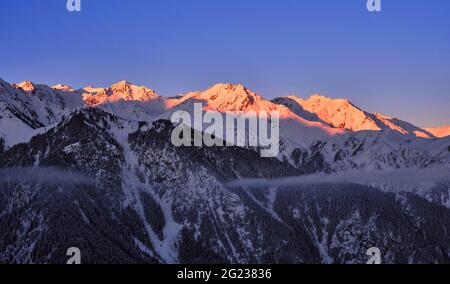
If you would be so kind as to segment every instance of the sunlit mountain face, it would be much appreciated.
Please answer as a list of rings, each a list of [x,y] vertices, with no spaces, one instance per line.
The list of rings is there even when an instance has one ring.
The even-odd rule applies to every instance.
[[[27,82],[13,84],[0,80],[0,263],[65,263],[67,248],[78,247],[88,263],[366,263],[366,251],[373,246],[381,249],[384,263],[450,263],[450,127],[421,128],[403,120],[363,110],[348,100],[315,95],[305,99],[292,96],[268,100],[242,85],[220,83],[204,90],[173,98],[164,97],[149,88],[122,81],[107,87],[87,87],[78,89],[62,84],[53,87]],[[175,111],[193,112],[194,103],[202,103],[202,111],[238,114],[268,112],[279,112],[280,151],[277,157],[263,158],[253,147],[175,147],[170,138],[176,125],[169,120]],[[191,129],[200,133],[205,129]]]

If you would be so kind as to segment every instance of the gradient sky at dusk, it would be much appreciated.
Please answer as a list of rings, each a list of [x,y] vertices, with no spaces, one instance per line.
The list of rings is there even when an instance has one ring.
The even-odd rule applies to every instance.
[[[327,96],[348,98],[364,109],[398,117],[421,126],[450,124],[450,0],[382,0],[383,12],[375,14],[366,11],[366,0],[112,0],[82,0],[82,13],[70,13],[66,11],[66,0],[0,0],[0,77],[10,82],[28,80],[45,84],[67,83],[76,88],[88,85],[105,86],[123,79],[148,86],[165,96],[205,89],[213,83],[222,82],[242,83],[266,98],[289,95],[305,97],[317,92]]]

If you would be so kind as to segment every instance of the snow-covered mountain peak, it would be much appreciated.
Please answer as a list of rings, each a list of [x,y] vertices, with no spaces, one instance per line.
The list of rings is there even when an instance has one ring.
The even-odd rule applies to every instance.
[[[123,81],[120,81],[111,85],[110,89],[114,91],[114,92],[131,93],[131,91],[134,85],[131,83],[125,80],[121,80]]]
[[[75,91],[71,86],[63,84],[58,84],[53,86],[52,85],[52,89],[59,90],[57,91],[73,92]]]
[[[223,112],[243,112],[256,111],[254,112],[264,111],[268,112],[275,111],[279,111],[281,115],[292,112],[284,106],[277,105],[261,97],[241,84],[228,84],[220,83],[214,85],[205,91],[197,92],[192,92],[187,94],[179,100],[176,100],[176,104],[180,104],[189,101],[195,101],[202,102],[205,106],[207,110],[213,110]]]
[[[209,88],[208,91],[212,92],[216,91],[217,92],[227,92],[240,93],[251,94],[255,95],[252,91],[247,88],[242,84],[222,83],[217,83]]]
[[[117,86],[132,86],[133,84],[126,80],[122,80],[112,85],[112,87]]]
[[[355,105],[349,99],[337,99],[331,98],[317,94],[315,94],[306,99],[307,100],[293,96],[284,97],[273,100],[276,103],[285,105],[295,113],[308,120],[315,121],[320,121],[328,124],[336,128],[340,128],[355,131],[361,131],[370,130],[374,131],[387,130],[392,130],[407,135],[413,135],[418,137],[430,139],[436,137],[429,131],[425,130],[410,123],[378,113],[371,113],[363,110]]]
[[[307,99],[307,101],[310,100],[318,101],[316,100],[327,101],[350,101],[347,99],[337,98],[333,98],[326,96],[323,95],[319,93],[316,93],[312,95]]]
[[[83,97],[84,100],[88,105],[93,106],[100,105],[108,102],[127,101],[142,101],[140,102],[150,101],[161,97],[155,92],[155,91],[145,86],[138,86],[124,80],[114,84],[109,87],[105,88],[98,88],[90,86],[83,88],[82,91],[84,92]]]
[[[88,93],[97,94],[104,93],[106,96],[106,88],[99,87],[95,87],[91,85],[85,87],[79,90],[82,92],[86,92]]]
[[[360,110],[356,106],[352,104],[350,100],[346,99],[338,98],[333,98],[327,97],[319,94],[315,94],[311,96],[306,100],[304,100],[304,104],[308,109],[313,110],[333,109],[343,107],[354,108]]]
[[[303,112],[314,114],[318,117],[318,119],[336,128],[346,129],[354,131],[369,130],[382,130],[373,119],[365,112],[354,105],[347,99],[335,99],[317,94],[310,96],[307,100],[292,96],[275,100],[276,102],[284,104],[291,109],[300,107]],[[298,107],[294,105],[298,103]]]
[[[180,110],[189,112],[193,112],[193,103],[203,103],[203,111],[216,111],[222,113],[231,113],[239,115],[243,114],[260,116],[264,112],[271,118],[273,112],[278,112],[280,120],[280,135],[282,140],[283,148],[286,153],[290,153],[293,149],[307,145],[314,141],[321,140],[325,140],[332,136],[345,133],[345,130],[333,128],[319,121],[310,121],[297,114],[284,105],[275,103],[265,99],[249,89],[242,85],[226,84],[217,84],[204,91],[188,93],[180,99],[174,99],[170,102],[176,102],[172,107],[170,112],[163,114],[162,118],[168,119],[173,112]]]
[[[17,88],[21,88],[23,91],[28,92],[33,92],[36,88],[35,84],[29,81],[24,81],[15,85]]]
[[[256,99],[257,95],[253,92],[245,87],[245,86],[241,84],[220,83],[212,86],[208,89],[204,91],[200,92],[190,93],[192,97],[206,99],[214,101],[215,100],[221,100],[244,99]]]
[[[117,96],[125,100],[145,101],[153,99],[159,96],[155,91],[145,86],[140,86],[134,85],[127,81],[124,80],[114,84],[110,87],[111,92],[111,96]]]

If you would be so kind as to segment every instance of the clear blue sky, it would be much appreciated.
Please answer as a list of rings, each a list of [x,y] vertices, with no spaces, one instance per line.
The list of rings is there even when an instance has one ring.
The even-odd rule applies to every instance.
[[[450,0],[382,0],[383,12],[371,15],[366,9],[366,0],[116,0],[82,0],[82,13],[70,13],[66,11],[66,0],[0,0],[0,77],[11,82],[26,80],[46,84],[67,83],[76,88],[90,84],[104,86],[123,79],[139,84],[145,84],[166,96],[203,89],[216,82],[242,83],[267,98],[288,95],[306,97],[317,92],[327,96],[349,98],[357,105],[370,111],[376,111],[401,118],[423,126],[450,124]]]

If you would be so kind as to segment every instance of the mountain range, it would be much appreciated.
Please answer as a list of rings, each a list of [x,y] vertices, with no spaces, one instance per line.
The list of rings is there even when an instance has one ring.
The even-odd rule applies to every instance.
[[[362,110],[348,100],[314,95],[305,100],[292,96],[267,100],[240,84],[217,84],[206,90],[172,98],[164,97],[149,88],[122,81],[105,88],[87,87],[76,90],[66,85],[47,86],[26,82],[12,85],[0,79],[0,228],[0,263],[65,263],[67,247],[80,247],[84,263],[365,263],[367,249],[374,246],[381,248],[384,263],[450,263],[450,127],[424,129],[402,120]],[[194,102],[202,102],[205,110],[222,112],[276,111],[280,113],[280,154],[274,158],[261,158],[255,150],[247,147],[174,147],[169,138],[174,127],[169,118],[175,110],[191,111]],[[332,183],[320,180],[304,182],[271,184],[264,181],[320,175],[334,177]],[[256,185],[238,182],[243,180],[257,180]],[[358,179],[342,177],[356,174]]]

